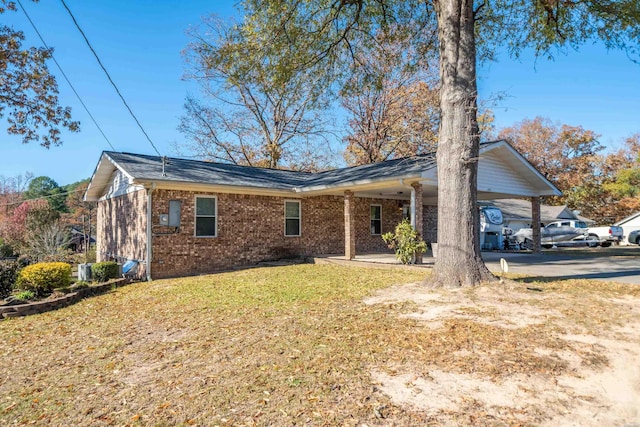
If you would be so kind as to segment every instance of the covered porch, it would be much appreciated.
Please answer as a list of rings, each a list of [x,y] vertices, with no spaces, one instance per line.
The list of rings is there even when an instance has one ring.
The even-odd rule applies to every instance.
[[[336,185],[335,175],[333,185],[323,186],[322,181],[299,191],[306,196],[327,195],[343,196],[344,202],[344,259],[385,263],[396,262],[393,254],[374,254],[367,251],[357,252],[357,238],[362,239],[356,213],[356,204],[364,199],[371,199],[397,201],[398,205],[407,208],[406,214],[419,235],[428,243],[437,243],[438,190],[436,161],[434,156],[420,156],[416,157],[351,168],[349,177]],[[481,145],[478,166],[477,200],[511,199],[516,198],[528,199],[531,203],[532,224],[540,224],[540,196],[561,195],[560,191],[505,141],[497,141]],[[382,234],[389,229],[380,230],[376,228],[381,220],[376,209],[372,208],[370,220],[371,234]],[[540,228],[533,226],[534,252],[540,252]],[[427,265],[434,263],[432,254],[426,253],[421,262]],[[457,212],[445,213],[453,215]]]

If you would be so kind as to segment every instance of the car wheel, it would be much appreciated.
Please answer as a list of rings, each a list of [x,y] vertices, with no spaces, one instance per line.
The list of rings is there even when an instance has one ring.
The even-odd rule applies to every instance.
[[[546,249],[550,249],[554,246],[551,244],[542,244],[542,247]]]
[[[635,243],[639,245],[640,245],[640,236],[636,238],[636,242]]]
[[[588,235],[586,239],[587,243],[588,246],[594,248],[592,247],[597,247],[599,244],[599,238],[597,235],[591,234],[589,235]]]

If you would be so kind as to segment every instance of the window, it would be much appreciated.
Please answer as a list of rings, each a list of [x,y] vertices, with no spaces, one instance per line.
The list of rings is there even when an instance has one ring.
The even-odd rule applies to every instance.
[[[197,196],[196,201],[195,235],[195,237],[216,237],[217,225],[217,198],[214,196]]]
[[[370,226],[372,235],[381,235],[381,211],[382,205],[370,205]]]
[[[285,236],[301,236],[301,220],[300,201],[285,201]]]

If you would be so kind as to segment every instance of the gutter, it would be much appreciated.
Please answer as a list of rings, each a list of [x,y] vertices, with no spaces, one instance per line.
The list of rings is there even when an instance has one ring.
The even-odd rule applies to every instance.
[[[152,281],[151,269],[152,253],[152,236],[153,238],[152,229],[152,193],[156,186],[155,182],[152,182],[150,186],[146,188],[147,192],[147,209],[146,250],[146,277],[147,281]]]

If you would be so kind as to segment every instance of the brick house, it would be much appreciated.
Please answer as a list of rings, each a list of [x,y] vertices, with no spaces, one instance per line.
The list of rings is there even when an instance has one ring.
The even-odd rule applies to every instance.
[[[350,260],[357,254],[389,251],[379,235],[392,230],[403,217],[408,217],[427,242],[435,242],[437,222],[437,177],[435,155],[424,155],[317,173],[298,172],[116,152],[103,152],[85,195],[86,201],[98,201],[97,260],[139,260],[138,275],[149,279],[181,276],[212,272],[274,259],[325,254],[343,254]],[[560,194],[558,190],[504,140],[481,144],[478,178],[478,199],[531,198],[533,217],[537,206],[539,217],[539,196]]]

